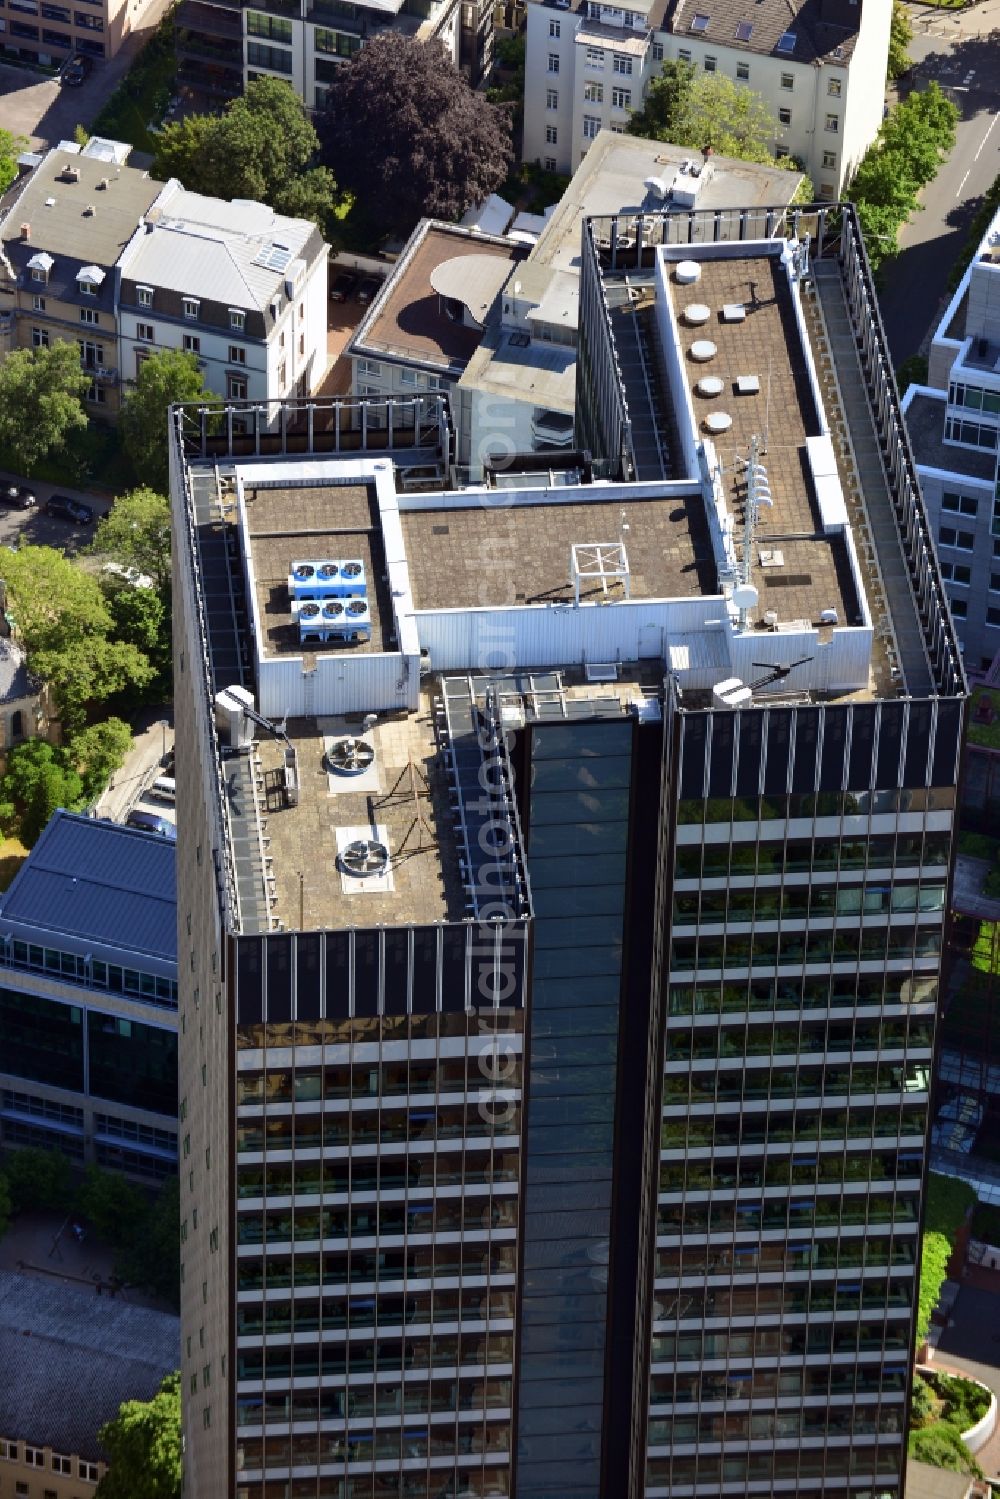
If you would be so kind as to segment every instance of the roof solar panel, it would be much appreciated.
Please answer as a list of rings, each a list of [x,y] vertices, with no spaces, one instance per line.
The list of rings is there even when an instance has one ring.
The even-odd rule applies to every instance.
[[[701,33],[707,31],[711,17],[703,13],[696,13],[693,18],[690,27],[691,32]]]
[[[753,23],[745,20],[739,23],[736,34],[737,40],[744,42],[749,41],[751,37],[753,28]]]

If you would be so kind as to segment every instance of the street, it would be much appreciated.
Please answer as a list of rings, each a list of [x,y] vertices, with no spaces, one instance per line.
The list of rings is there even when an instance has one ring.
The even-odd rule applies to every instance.
[[[54,547],[70,556],[90,544],[93,539],[96,525],[78,525],[57,517],[48,516],[43,509],[46,501],[54,492],[81,500],[95,509],[98,521],[110,508],[110,499],[91,492],[24,479],[20,476],[0,472],[0,485],[15,481],[28,486],[37,497],[38,506],[29,510],[0,506],[0,546],[15,546],[20,542]]]
[[[967,230],[983,195],[1000,172],[1000,135],[996,111],[1000,98],[1000,38],[996,33],[973,36],[958,34],[954,41],[958,19],[930,11],[935,20],[933,33],[917,32],[909,49],[915,64],[909,87],[922,88],[935,79],[961,109],[953,152],[921,196],[921,208],[900,233],[901,254],[884,271],[880,305],[892,355],[896,364],[916,353],[940,315],[952,267],[963,251]],[[974,25],[975,11],[962,14],[963,30]],[[921,19],[929,13],[920,7]],[[910,7],[911,18],[918,7]]]

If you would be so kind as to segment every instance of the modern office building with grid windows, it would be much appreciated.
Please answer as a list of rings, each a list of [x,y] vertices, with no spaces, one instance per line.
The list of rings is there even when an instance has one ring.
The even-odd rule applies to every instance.
[[[175,517],[182,1223],[186,1493],[251,1499],[661,1499],[700,1495],[902,1499],[930,1069],[965,688],[853,213],[841,210],[621,216],[583,226],[576,454],[518,463],[472,490],[451,484],[454,438],[447,396],[230,408],[222,424],[189,407],[171,417]]]

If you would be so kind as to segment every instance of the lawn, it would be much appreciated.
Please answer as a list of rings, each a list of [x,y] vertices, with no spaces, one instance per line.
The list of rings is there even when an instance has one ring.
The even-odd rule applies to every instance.
[[[0,843],[0,891],[6,890],[28,855],[28,851],[16,837],[4,837]]]
[[[148,124],[162,118],[172,91],[176,63],[174,47],[174,20],[172,11],[166,15],[154,34],[138,55],[122,82],[97,116],[91,128],[93,134],[129,142],[139,151],[156,154],[157,138],[149,133]]]
[[[984,747],[1000,749],[1000,693],[984,687],[977,687],[970,695],[968,715],[968,739],[970,743]],[[988,715],[987,705],[992,706],[992,717]]]

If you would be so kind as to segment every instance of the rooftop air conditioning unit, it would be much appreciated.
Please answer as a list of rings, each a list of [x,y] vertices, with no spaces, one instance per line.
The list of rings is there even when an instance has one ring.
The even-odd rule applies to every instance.
[[[344,873],[360,878],[382,875],[387,873],[389,866],[389,851],[385,844],[373,838],[355,840],[347,844],[339,856],[338,862]]]

